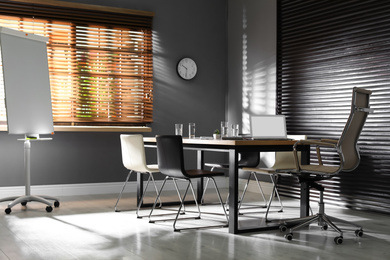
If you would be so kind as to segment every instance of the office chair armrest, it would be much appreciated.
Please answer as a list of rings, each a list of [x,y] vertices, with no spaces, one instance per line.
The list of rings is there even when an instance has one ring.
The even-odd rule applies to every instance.
[[[281,176],[291,176],[291,173],[295,171],[297,169],[293,168],[290,168],[292,169],[275,169],[275,173]]]
[[[319,165],[323,165],[320,147],[332,147],[336,149],[337,152],[337,146],[338,140],[326,139],[322,139],[320,140],[300,140],[295,143],[293,147],[293,151],[295,160],[296,168],[297,171],[301,171],[300,161],[298,156],[297,147],[299,145],[314,145],[316,146],[316,150],[318,163]]]
[[[355,111],[361,112],[372,113],[374,112],[374,109],[365,107],[358,107],[356,106],[354,107]]]
[[[325,139],[317,140],[311,139],[313,140],[301,140],[297,141],[294,145],[294,149],[296,149],[296,146],[300,144],[303,145],[314,145],[327,146],[334,147],[337,142],[337,139],[335,143],[334,141],[336,140],[329,139]]]
[[[333,139],[321,139],[321,142],[332,143],[333,144],[337,144],[339,140]]]

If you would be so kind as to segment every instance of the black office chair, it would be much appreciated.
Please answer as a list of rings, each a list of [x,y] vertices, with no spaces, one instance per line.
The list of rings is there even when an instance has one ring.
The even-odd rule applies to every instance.
[[[214,172],[200,169],[190,170],[186,170],[184,166],[184,160],[182,138],[181,136],[171,135],[164,136],[156,136],[158,166],[161,173],[167,176],[164,180],[149,216],[149,222],[154,224],[155,220],[151,220],[152,213],[155,208],[159,198],[167,180],[170,179],[174,181],[179,180],[187,181],[188,183],[183,196],[180,201],[180,205],[173,223],[174,231],[180,231],[186,229],[194,229],[194,227],[190,228],[182,228],[180,229],[176,228],[176,223],[183,207],[188,190],[190,188],[194,198],[198,212],[196,219],[201,219],[201,213],[193,188],[192,179],[203,178],[211,179],[214,184],[216,192],[226,218],[226,223],[215,226],[207,226],[210,227],[227,227],[228,223],[228,217],[220,195],[220,193],[213,177],[218,176],[222,176],[225,174],[221,172]]]
[[[351,111],[343,132],[338,140],[323,139],[319,140],[300,140],[294,146],[294,153],[296,166],[296,170],[290,172],[299,178],[299,183],[307,183],[309,188],[313,188],[319,191],[319,212],[315,215],[299,219],[300,224],[294,226],[290,228],[289,233],[284,237],[288,240],[292,240],[293,236],[293,231],[299,228],[310,225],[313,222],[317,221],[324,231],[330,226],[340,235],[333,239],[337,245],[343,243],[343,232],[332,222],[337,221],[359,227],[355,231],[355,235],[359,237],[363,236],[363,231],[362,227],[350,222],[332,217],[325,214],[325,208],[323,198],[324,187],[319,183],[320,181],[330,179],[342,172],[349,172],[354,170],[359,165],[360,161],[359,149],[357,146],[357,142],[367,117],[368,113],[372,111],[369,105],[369,98],[372,92],[361,88],[353,88]],[[316,146],[318,164],[301,165],[298,157],[297,146],[301,144]],[[322,161],[320,147],[324,147],[333,148],[339,157],[339,165],[324,165]],[[281,230],[287,230],[286,226],[288,222],[281,226]]]

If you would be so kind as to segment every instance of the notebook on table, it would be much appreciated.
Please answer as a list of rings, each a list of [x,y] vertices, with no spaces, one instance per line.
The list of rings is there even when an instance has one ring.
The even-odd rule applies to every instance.
[[[255,140],[268,140],[266,139],[275,140],[288,140],[287,136],[286,125],[286,120],[284,115],[262,115],[258,116],[251,116],[251,137]]]

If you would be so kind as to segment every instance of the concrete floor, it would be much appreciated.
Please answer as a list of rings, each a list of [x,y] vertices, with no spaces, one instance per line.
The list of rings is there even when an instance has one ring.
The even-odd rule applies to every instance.
[[[390,231],[389,216],[376,213],[327,206],[327,214],[360,223],[364,229],[364,236],[359,238],[354,235],[353,229],[344,233],[344,244],[336,245],[333,240],[337,233],[330,230],[324,231],[314,224],[294,233],[293,241],[288,241],[280,231],[276,230],[236,235],[229,234],[227,228],[202,229],[173,232],[172,221],[149,223],[147,218],[137,219],[135,212],[136,207],[135,194],[125,194],[119,204],[122,212],[113,212],[117,194],[110,195],[65,197],[60,198],[61,205],[50,213],[46,213],[44,204],[32,202],[25,207],[18,205],[14,207],[11,215],[0,215],[0,259],[141,259],[203,259],[317,259],[390,259]],[[277,213],[278,208],[276,202],[269,217],[275,220],[297,216],[299,203],[295,200],[284,198],[284,213]],[[243,206],[240,225],[252,224],[263,221],[264,209],[248,210]],[[178,222],[183,226],[197,224],[202,225],[223,220],[223,215],[203,214],[198,223],[189,220]],[[214,204],[201,207],[204,212],[223,212],[219,206]],[[250,192],[248,202],[253,203],[257,195]],[[186,206],[188,211],[194,210],[193,206]],[[148,214],[148,209],[143,209],[141,214]],[[1,203],[0,209],[6,207],[7,203]],[[312,204],[314,212],[318,209]],[[164,213],[173,212],[168,209]],[[152,196],[147,200],[152,201]]]

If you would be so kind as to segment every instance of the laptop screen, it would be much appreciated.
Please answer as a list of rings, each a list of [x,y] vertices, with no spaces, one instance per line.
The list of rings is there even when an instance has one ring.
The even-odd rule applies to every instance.
[[[285,115],[263,115],[259,116],[251,116],[251,134],[254,139],[283,139],[287,138]]]

